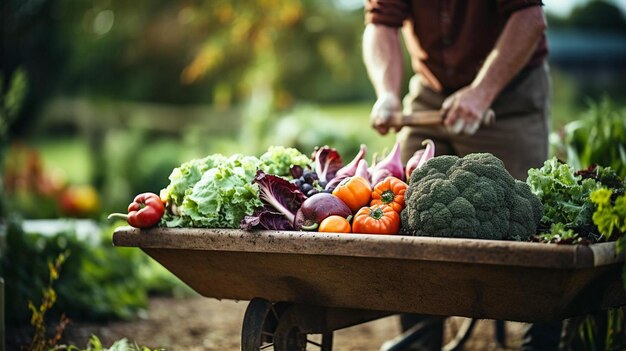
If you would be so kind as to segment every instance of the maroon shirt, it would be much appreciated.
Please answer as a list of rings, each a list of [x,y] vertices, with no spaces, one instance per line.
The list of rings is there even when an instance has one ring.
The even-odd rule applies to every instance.
[[[404,35],[407,48],[412,59],[412,65],[415,72],[421,74],[435,90],[451,92],[469,84],[473,81],[487,56],[493,48],[509,17],[513,12],[527,7],[542,5],[541,0],[365,0],[365,22],[400,28],[404,25]],[[548,51],[545,32],[526,67],[538,66],[545,60]]]

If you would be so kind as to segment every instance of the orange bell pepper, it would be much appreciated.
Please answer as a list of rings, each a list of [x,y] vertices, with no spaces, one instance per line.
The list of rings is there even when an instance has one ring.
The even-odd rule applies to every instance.
[[[358,176],[347,177],[347,178],[340,182],[338,186],[333,190],[332,194],[342,200],[351,210],[353,214],[360,209],[360,208],[369,204],[371,197],[372,190],[370,184],[365,178]]]

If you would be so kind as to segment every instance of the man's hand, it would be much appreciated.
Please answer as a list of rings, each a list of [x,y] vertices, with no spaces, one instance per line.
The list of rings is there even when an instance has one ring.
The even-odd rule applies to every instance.
[[[476,87],[468,86],[459,90],[447,98],[442,105],[442,114],[444,117],[444,124],[452,133],[457,134],[462,132],[469,135],[474,134],[479,127],[483,116],[491,104],[492,100],[484,91]]]
[[[473,82],[468,86],[461,89],[446,99],[441,107],[445,120],[444,124],[452,133],[458,133],[462,131],[467,134],[473,134],[479,127],[480,120],[495,98],[528,61],[547,27],[541,6],[532,6],[514,12],[508,20],[494,48],[488,56]]]
[[[401,112],[401,103],[399,97],[392,93],[385,93],[378,98],[372,109],[370,116],[370,120],[372,127],[378,131],[382,136],[388,133],[393,116]]]

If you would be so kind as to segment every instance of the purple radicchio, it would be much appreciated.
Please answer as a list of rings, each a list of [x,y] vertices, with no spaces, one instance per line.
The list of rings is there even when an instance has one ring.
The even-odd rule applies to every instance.
[[[293,225],[296,213],[306,198],[296,185],[280,177],[264,173],[263,171],[258,170],[253,182],[259,186],[259,194],[264,206],[256,209],[252,216],[245,216],[241,223],[241,228],[247,230],[260,228],[274,230],[294,230]]]
[[[334,178],[338,170],[342,168],[343,164],[341,157],[337,150],[328,146],[323,147],[318,149],[314,152],[314,170],[316,173],[320,182],[328,182]]]

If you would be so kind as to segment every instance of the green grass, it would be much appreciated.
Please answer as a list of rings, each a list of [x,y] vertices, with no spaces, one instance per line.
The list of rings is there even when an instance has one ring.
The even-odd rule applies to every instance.
[[[332,118],[335,122],[337,128],[346,129],[353,129],[358,131],[361,136],[363,141],[371,151],[367,153],[370,155],[374,152],[380,152],[386,149],[388,151],[392,148],[395,141],[395,133],[391,132],[386,135],[381,135],[371,127],[369,117],[373,102],[361,102],[338,104],[329,104],[317,106],[322,113]]]
[[[62,172],[69,183],[77,184],[86,184],[90,182],[92,173],[92,169],[91,156],[86,141],[78,137],[69,137],[61,139],[42,139],[33,142],[32,146],[40,152],[45,169],[51,172]]]

